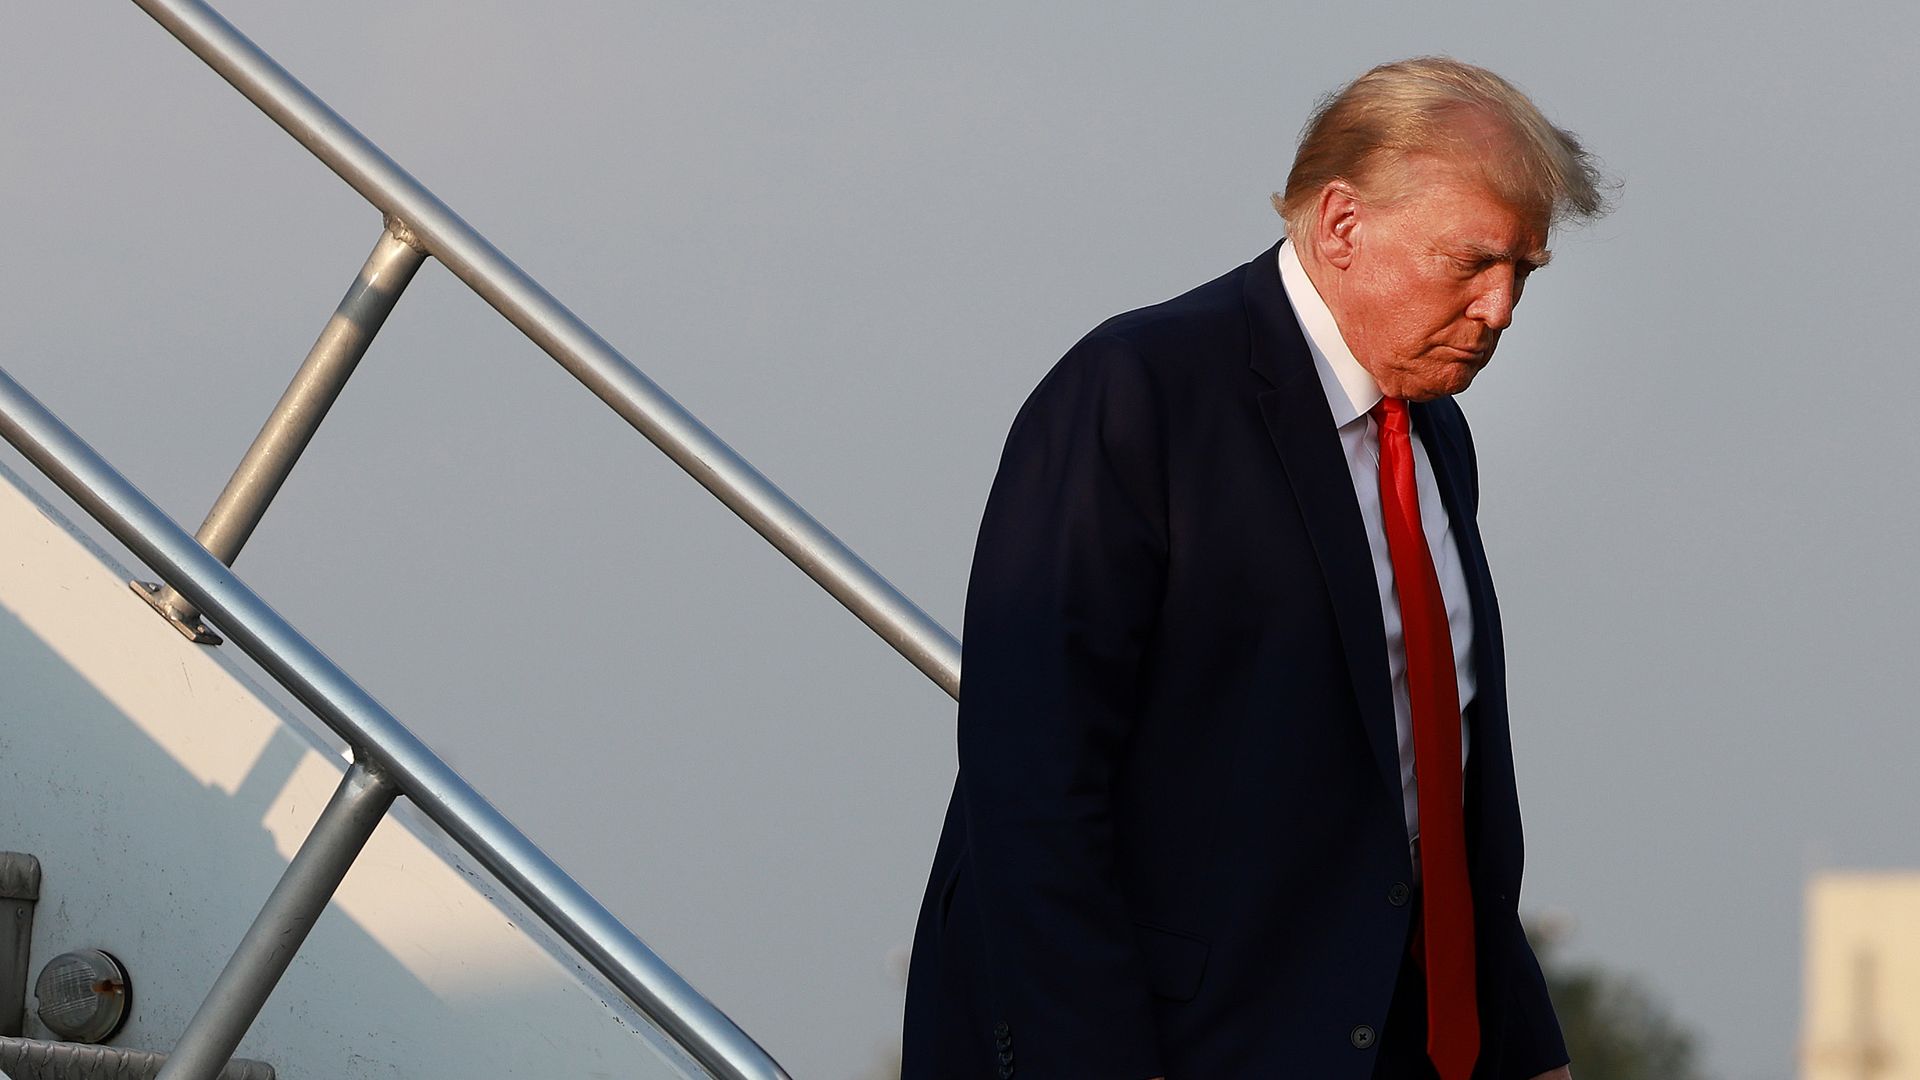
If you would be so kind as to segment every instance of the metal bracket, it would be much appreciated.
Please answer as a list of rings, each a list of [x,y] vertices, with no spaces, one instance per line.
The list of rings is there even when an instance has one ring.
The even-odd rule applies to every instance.
[[[196,613],[190,620],[184,620],[169,608],[162,597],[163,586],[157,583],[142,582],[136,579],[129,582],[134,592],[144,600],[170,624],[185,637],[198,644],[219,645],[223,639],[204,626]]]

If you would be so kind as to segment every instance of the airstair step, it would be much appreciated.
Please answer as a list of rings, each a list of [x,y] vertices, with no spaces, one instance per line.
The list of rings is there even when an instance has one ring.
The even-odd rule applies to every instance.
[[[162,1053],[96,1045],[59,1042],[0,1036],[0,1075],[16,1080],[154,1080],[168,1056]],[[219,1075],[219,1080],[275,1080],[274,1067],[264,1062],[235,1059]]]

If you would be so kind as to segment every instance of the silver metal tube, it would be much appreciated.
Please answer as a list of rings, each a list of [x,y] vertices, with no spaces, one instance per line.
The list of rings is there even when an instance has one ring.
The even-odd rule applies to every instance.
[[[134,0],[138,5],[376,207],[407,222],[431,254],[931,679],[956,698],[960,681],[960,643],[447,206],[221,16],[201,0]]]
[[[156,1080],[216,1080],[355,861],[399,793],[397,788],[376,768],[356,761],[349,769],[157,1075]]]
[[[199,542],[224,563],[231,565],[261,519],[403,292],[427,256],[412,242],[404,225],[390,220],[357,276],[196,533]],[[154,597],[153,603],[184,628],[192,628],[199,614],[169,586]]]
[[[0,434],[135,555],[227,631],[232,641],[342,738],[382,769],[406,795],[589,963],[715,1076],[731,1080],[774,1080],[787,1075],[769,1055],[661,959],[364,690],[32,396],[0,368]]]
[[[196,534],[197,540],[220,560],[231,565],[277,493],[427,255],[390,227],[383,229],[374,248]]]

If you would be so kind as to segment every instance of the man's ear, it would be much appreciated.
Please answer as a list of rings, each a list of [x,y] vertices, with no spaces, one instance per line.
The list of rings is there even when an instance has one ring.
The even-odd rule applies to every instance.
[[[1322,187],[1318,201],[1318,215],[1312,235],[1312,241],[1320,260],[1344,270],[1350,267],[1353,258],[1361,205],[1355,190],[1345,179],[1334,179]]]

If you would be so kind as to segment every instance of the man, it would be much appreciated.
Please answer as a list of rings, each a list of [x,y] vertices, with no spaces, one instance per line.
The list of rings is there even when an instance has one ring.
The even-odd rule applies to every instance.
[[[966,606],[958,779],[921,915],[909,979],[903,1074],[906,1080],[1227,1080],[1233,1078],[1508,1080],[1567,1077],[1567,1056],[1540,971],[1516,917],[1523,847],[1509,740],[1500,623],[1477,526],[1478,476],[1467,426],[1453,399],[1490,359],[1556,219],[1601,211],[1596,172],[1579,145],[1498,75],[1431,57],[1376,67],[1324,104],[1309,123],[1278,207],[1289,238],[1247,264],[1174,300],[1108,320],[1075,346],[1042,381],[1015,419],[981,525]]]

